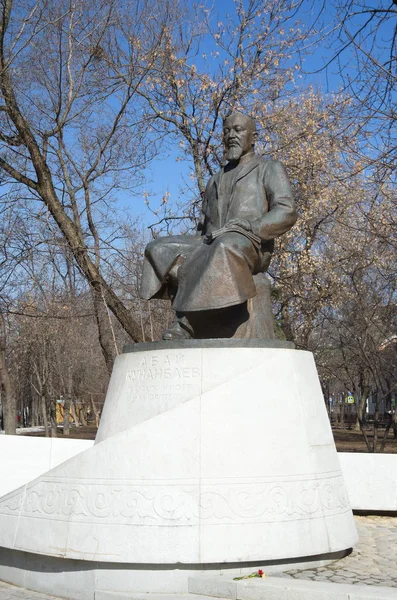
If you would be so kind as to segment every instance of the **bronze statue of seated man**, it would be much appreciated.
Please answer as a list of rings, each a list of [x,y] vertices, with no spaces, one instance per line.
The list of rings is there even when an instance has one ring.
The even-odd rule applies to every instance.
[[[246,304],[257,295],[258,280],[263,283],[263,279],[254,276],[265,272],[269,266],[274,245],[274,239],[289,230],[295,222],[297,217],[289,180],[282,163],[275,160],[266,160],[254,153],[256,133],[255,123],[251,117],[235,112],[226,117],[223,124],[223,135],[227,164],[208,181],[203,200],[202,215],[196,236],[180,235],[157,238],[146,246],[140,294],[143,299],[160,298],[172,298],[172,307],[176,312],[176,320],[170,328],[163,333],[163,339],[177,339],[217,337],[253,337],[252,329],[246,327],[251,316]]]

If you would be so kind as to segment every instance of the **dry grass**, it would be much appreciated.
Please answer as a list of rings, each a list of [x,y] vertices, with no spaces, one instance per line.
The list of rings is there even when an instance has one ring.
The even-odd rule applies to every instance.
[[[361,431],[356,431],[344,429],[334,429],[333,433],[337,450],[341,452],[368,452],[364,439]],[[394,438],[392,429],[389,433],[384,453],[397,453],[397,438]],[[380,447],[382,438],[383,438],[385,430],[381,427],[378,431],[378,452]],[[373,441],[373,431],[368,428],[367,433],[371,445]]]

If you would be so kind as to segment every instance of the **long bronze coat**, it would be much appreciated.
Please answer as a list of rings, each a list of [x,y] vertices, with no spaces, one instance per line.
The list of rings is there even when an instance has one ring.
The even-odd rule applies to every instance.
[[[267,160],[251,153],[235,167],[235,178],[229,194],[223,195],[222,177],[225,173],[224,168],[209,180],[204,197],[202,217],[198,230],[198,236],[171,236],[157,239],[147,245],[142,275],[141,298],[166,297],[168,276],[175,265],[180,263],[177,273],[178,287],[172,306],[177,311],[184,312],[217,309],[242,303],[257,294],[252,275],[268,269],[275,238],[289,230],[296,221],[296,212],[289,181],[284,167],[279,161]],[[257,247],[244,235],[230,231],[206,244],[206,236],[224,226],[230,221],[237,218],[244,219],[250,223],[252,232],[261,239],[261,247]]]

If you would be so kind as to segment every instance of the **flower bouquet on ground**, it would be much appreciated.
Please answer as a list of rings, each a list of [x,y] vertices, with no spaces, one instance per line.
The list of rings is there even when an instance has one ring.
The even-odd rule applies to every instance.
[[[266,576],[263,570],[261,569],[259,569],[259,570],[253,573],[246,575],[233,578],[233,580],[241,580],[253,578],[265,578]]]

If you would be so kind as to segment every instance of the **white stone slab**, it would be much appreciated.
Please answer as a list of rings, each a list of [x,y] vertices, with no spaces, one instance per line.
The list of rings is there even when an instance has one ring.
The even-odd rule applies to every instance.
[[[237,600],[237,581],[234,581],[232,578],[226,577],[197,576],[189,578],[188,589],[191,594],[206,594],[210,596],[232,600]]]
[[[351,506],[354,510],[373,511],[397,511],[397,454],[339,453],[339,457]]]
[[[194,600],[196,594],[203,594],[214,597],[224,598],[230,600],[376,600],[389,600],[397,598],[397,593],[396,589],[378,586],[343,584],[277,577],[272,576],[262,579],[256,578],[237,581],[227,577],[209,577],[202,576],[189,578],[189,590],[192,594],[192,600]]]
[[[83,440],[33,437],[20,435],[12,436],[3,434],[0,438],[0,497],[31,481],[42,474],[73,456],[85,450],[93,445],[93,440]]]
[[[95,600],[165,600],[213,600],[213,596],[194,595],[188,594],[161,594],[161,596],[158,594],[136,593],[129,594],[123,593],[108,592],[104,592],[98,591],[95,595]]]
[[[237,582],[237,600],[376,600],[391,600],[397,597],[395,588],[361,585],[341,584],[326,582],[314,582],[307,580],[286,579],[273,577],[269,577],[262,580],[246,580]]]

